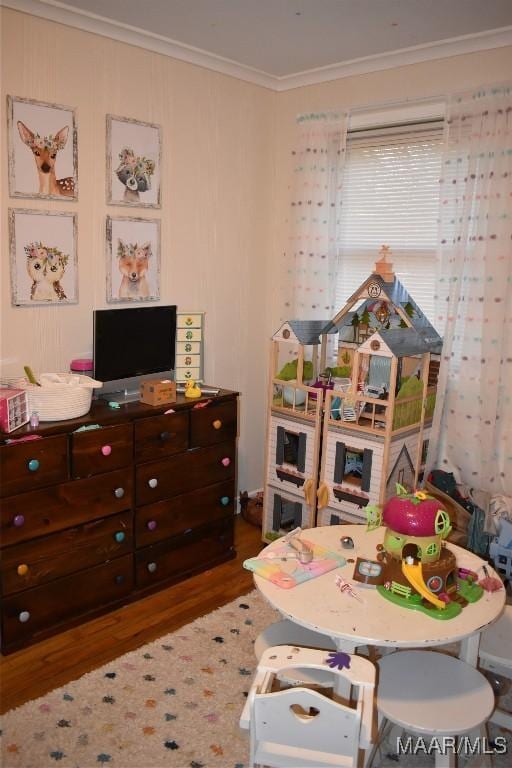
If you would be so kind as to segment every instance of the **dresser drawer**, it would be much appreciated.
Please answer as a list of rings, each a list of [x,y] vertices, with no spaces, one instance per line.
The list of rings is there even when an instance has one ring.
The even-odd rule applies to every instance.
[[[82,478],[106,472],[130,465],[133,459],[133,428],[130,423],[117,426],[107,427],[90,431],[76,432],[71,435],[71,469],[73,478]]]
[[[136,467],[136,504],[140,506],[192,491],[204,486],[220,482],[234,477],[235,469],[235,446],[234,442],[229,442],[204,448],[192,449],[165,460],[142,465]]]
[[[47,534],[125,510],[131,509],[133,496],[133,471],[131,467],[103,475],[67,483],[1,500],[0,505],[1,540],[4,547]]]
[[[213,525],[208,530],[202,529],[179,536],[146,548],[136,553],[136,585],[140,588],[145,588],[161,581],[176,578],[182,578],[189,572],[206,569],[209,563],[223,558],[228,559],[234,553],[233,544],[233,519],[229,518]]]
[[[133,555],[126,555],[112,561],[32,589],[21,592],[5,599],[2,623],[3,639],[6,646],[25,643],[35,639],[38,632],[48,629],[124,598],[133,590]]]
[[[188,411],[179,411],[174,413],[142,419],[135,423],[135,461],[140,462],[161,458],[184,451],[189,447],[189,416]],[[172,403],[168,407],[172,410]]]
[[[234,514],[234,480],[230,480],[206,487],[137,509],[135,521],[135,538],[137,547],[147,546],[168,537],[175,536],[221,519]]]
[[[1,574],[2,594],[7,595],[45,583],[131,552],[133,548],[132,511],[93,521],[41,538],[6,548],[2,552]]]
[[[191,447],[202,446],[206,446],[223,442],[229,439],[234,440],[236,436],[237,426],[237,400],[217,403],[211,403],[205,407],[194,409],[191,412],[191,436],[190,443]]]
[[[29,441],[0,447],[0,473],[1,477],[0,496],[5,496],[42,487],[67,480],[68,474],[67,435],[60,435],[37,440]]]

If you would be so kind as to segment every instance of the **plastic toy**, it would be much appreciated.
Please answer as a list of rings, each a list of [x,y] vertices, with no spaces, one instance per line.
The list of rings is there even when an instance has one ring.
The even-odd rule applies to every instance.
[[[422,611],[437,619],[449,619],[459,614],[464,606],[480,599],[483,593],[482,587],[477,584],[478,575],[466,568],[458,568],[455,554],[442,544],[451,530],[450,518],[438,500],[421,491],[410,493],[401,485],[397,485],[397,495],[388,500],[382,511],[378,507],[367,508],[368,530],[373,530],[382,524],[386,526],[383,546],[378,547],[377,560],[382,566],[381,577],[372,583],[378,583],[377,590],[385,598],[404,607]]]
[[[188,380],[185,385],[185,394],[184,392],[186,398],[197,398],[201,397],[202,393],[200,388],[196,384],[194,380]]]
[[[502,517],[499,522],[499,532],[498,536],[494,537],[489,546],[489,553],[493,561],[496,571],[505,579],[512,579],[512,522]]]

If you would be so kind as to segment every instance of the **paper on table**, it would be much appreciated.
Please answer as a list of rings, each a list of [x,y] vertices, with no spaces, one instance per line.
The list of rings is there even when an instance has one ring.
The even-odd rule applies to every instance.
[[[313,560],[307,564],[301,564],[292,548],[287,543],[274,546],[270,549],[267,556],[263,553],[260,557],[244,560],[243,567],[285,589],[292,588],[297,585],[321,575],[336,568],[342,567],[346,562],[345,558],[340,554],[320,545],[301,538],[301,540],[313,550]]]

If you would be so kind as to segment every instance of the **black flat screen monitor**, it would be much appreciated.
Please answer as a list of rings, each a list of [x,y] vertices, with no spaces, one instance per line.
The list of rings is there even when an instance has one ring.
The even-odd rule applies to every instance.
[[[105,384],[136,377],[172,371],[175,367],[176,305],[167,306],[143,307],[94,311],[94,377]]]

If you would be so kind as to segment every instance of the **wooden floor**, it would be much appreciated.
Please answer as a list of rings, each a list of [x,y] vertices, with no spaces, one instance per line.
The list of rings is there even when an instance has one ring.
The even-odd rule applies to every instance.
[[[242,561],[261,550],[261,531],[237,516],[235,530],[237,558],[139,601],[5,657],[0,659],[1,694],[0,709],[2,713],[67,683],[129,651],[133,650],[170,632],[253,589],[253,575],[242,568]]]

